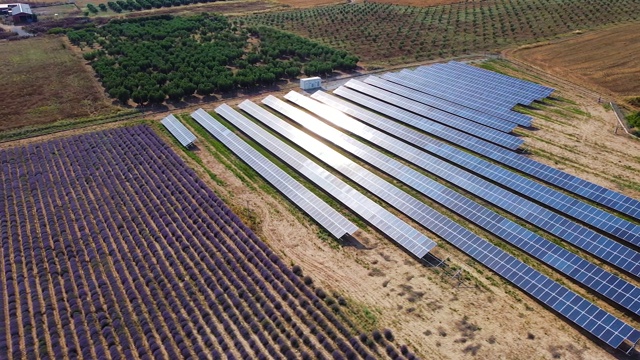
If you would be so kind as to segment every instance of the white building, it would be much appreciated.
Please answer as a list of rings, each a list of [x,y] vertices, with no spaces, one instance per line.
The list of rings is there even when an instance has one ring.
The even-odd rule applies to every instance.
[[[309,78],[306,78],[300,79],[300,88],[303,90],[309,90],[319,88],[321,87],[321,78],[319,77],[313,77]]]

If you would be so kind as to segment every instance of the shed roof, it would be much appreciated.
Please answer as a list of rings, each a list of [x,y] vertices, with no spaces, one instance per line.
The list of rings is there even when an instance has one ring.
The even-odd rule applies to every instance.
[[[12,16],[19,14],[28,14],[32,15],[32,11],[29,5],[28,4],[24,4],[18,3],[16,6],[12,8]]]

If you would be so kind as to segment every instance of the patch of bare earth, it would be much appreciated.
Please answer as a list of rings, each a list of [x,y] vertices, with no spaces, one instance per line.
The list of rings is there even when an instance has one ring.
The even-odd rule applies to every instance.
[[[398,5],[414,6],[423,7],[435,6],[451,4],[461,2],[460,0],[369,0],[369,2],[384,3]],[[481,2],[476,0],[474,1],[464,1],[467,2]]]
[[[291,7],[300,8],[308,8],[318,6],[334,4],[340,4],[345,3],[350,1],[342,0],[274,0],[277,2]]]
[[[587,87],[595,89],[608,96],[618,97],[635,96],[640,95],[640,55],[640,23],[634,23],[586,33],[568,40],[514,51],[513,56],[549,73],[556,75]]]
[[[0,77],[0,98],[2,102],[0,109],[0,131],[29,125],[49,123],[58,120],[94,116],[111,112],[113,108],[105,97],[92,73],[83,66],[84,61],[68,49],[61,37],[39,37],[18,41],[0,43]]]
[[[205,12],[218,13],[230,16],[244,15],[248,13],[254,13],[274,10],[282,7],[273,2],[258,0],[240,0],[238,1],[232,1],[216,2],[201,4],[194,4],[182,6],[130,12],[123,12],[122,16],[128,18],[136,18],[159,15],[175,15],[186,16]]]

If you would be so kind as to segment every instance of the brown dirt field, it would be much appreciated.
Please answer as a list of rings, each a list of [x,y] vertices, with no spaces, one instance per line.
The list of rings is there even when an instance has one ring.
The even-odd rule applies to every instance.
[[[460,0],[369,0],[369,2],[384,3],[398,5],[402,5],[422,7],[436,6],[440,5],[444,5],[461,2],[465,2]]]
[[[42,7],[34,8],[33,11],[37,15],[39,20],[44,20],[64,17],[71,16],[82,16],[83,12],[76,7],[75,5],[71,4],[64,4],[66,5],[61,5]],[[55,14],[59,14],[56,17]]]
[[[535,47],[519,49],[513,52],[513,56],[547,72],[554,74],[574,82],[599,91],[608,96],[619,97],[640,95],[640,82],[638,76],[640,69],[640,24],[634,23],[586,33],[568,40]]]
[[[94,116],[110,112],[114,109],[104,96],[92,74],[83,65],[84,61],[69,50],[60,37],[39,37],[20,41],[0,43],[0,61],[3,65],[0,69],[0,96],[3,100],[3,104],[0,108],[0,130],[4,130],[28,125],[41,124],[58,120]]]
[[[334,4],[341,4],[349,1],[341,0],[274,0],[275,2],[283,4],[291,7],[300,8],[308,8],[318,6]]]
[[[612,354],[587,338],[560,318],[455,249],[440,241],[435,255],[450,258],[450,263],[466,270],[471,278],[464,285],[482,284],[482,287],[456,288],[456,281],[423,266],[370,229],[362,230],[355,236],[367,249],[345,246],[338,248],[318,236],[317,226],[309,221],[281,197],[250,188],[229,169],[234,165],[221,163],[214,155],[217,151],[200,138],[194,151],[206,167],[226,184],[220,186],[164,132],[158,131],[164,138],[247,224],[281,256],[292,264],[297,264],[322,288],[335,291],[348,299],[350,311],[361,326],[369,328],[388,328],[392,330],[399,344],[406,344],[424,359],[603,359],[624,358],[618,353]],[[594,100],[594,94],[535,71],[525,77],[521,67],[500,61],[497,66],[505,72],[524,77],[558,89],[555,95],[565,100],[555,100],[541,110],[536,110],[535,131],[521,131],[526,138],[526,146],[534,152],[533,158],[637,198],[640,197],[640,188],[620,187],[620,178],[626,178],[633,184],[640,182],[640,161],[624,154],[640,153],[640,143],[613,133],[616,118]],[[636,327],[639,323],[622,315],[603,302],[588,294],[588,298]],[[29,140],[0,145],[17,146]],[[590,115],[567,111],[574,108]],[[210,104],[206,107],[209,111],[218,104]],[[246,218],[247,213],[255,214],[254,218]],[[571,286],[576,291],[584,295],[584,291]],[[110,124],[99,128],[122,126]],[[99,130],[95,128],[80,131]]]
[[[229,16],[236,16],[245,15],[249,13],[256,13],[275,10],[283,6],[273,2],[258,0],[240,0],[238,1],[229,1],[199,4],[193,4],[174,7],[128,12],[124,11],[118,15],[109,9],[107,12],[99,12],[96,16],[136,18],[150,16],[170,14],[180,16],[186,16],[206,12],[213,12],[223,14]]]

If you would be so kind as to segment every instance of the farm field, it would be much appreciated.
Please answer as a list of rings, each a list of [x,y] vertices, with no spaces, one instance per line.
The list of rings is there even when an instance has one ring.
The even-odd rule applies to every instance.
[[[118,13],[107,6],[106,10],[99,9],[100,3],[106,6],[108,2],[93,1],[85,3],[81,9],[88,11],[88,3],[93,5],[98,9],[98,12],[89,12],[89,16],[94,17],[104,17],[123,16],[126,18],[136,18],[148,16],[163,15],[187,16],[206,12],[237,16],[241,15],[267,11],[274,11],[278,9],[285,9],[284,5],[269,1],[257,0],[234,0],[230,1],[222,1],[178,3],[169,2],[164,5],[160,4],[137,10],[135,8],[127,9],[123,9]]]
[[[347,71],[356,69],[358,58],[343,51],[333,49],[292,34],[265,27],[238,28],[236,24],[223,15],[201,15],[188,17],[175,17],[169,16],[115,21],[98,28],[69,31],[67,36],[71,43],[84,50],[83,57],[89,61],[108,95],[126,106],[130,100],[139,105],[163,103],[167,99],[174,102],[179,102],[196,94],[205,97],[230,93],[240,90],[250,91],[256,88],[273,86],[291,79],[295,79],[302,73],[308,76],[329,74],[334,71]],[[200,36],[196,39],[192,37],[193,32]],[[146,38],[146,42],[139,42],[140,37]]]
[[[460,0],[371,0],[368,2],[402,5],[412,6],[425,7],[443,5],[451,4],[461,2]],[[482,0],[471,0],[477,2]]]
[[[82,11],[78,9],[75,5],[71,4],[66,4],[62,5],[50,6],[34,8],[33,11],[38,17],[39,22],[40,21],[52,19],[58,19],[63,17],[76,16],[83,16]]]
[[[342,0],[276,0],[277,2],[291,7],[300,8],[311,8],[313,7],[333,4],[340,4],[346,2]]]
[[[0,209],[11,215],[2,219],[2,289],[0,296],[3,337],[0,341],[0,352],[13,359],[28,356],[42,357],[127,358],[261,358],[272,357],[321,359],[335,356],[396,358],[400,353],[412,359],[410,349],[395,347],[391,330],[369,334],[354,332],[359,329],[340,315],[347,303],[314,286],[311,277],[303,277],[301,268],[288,266],[238,218],[147,126],[135,126],[90,133],[1,151],[2,181],[0,185],[7,196],[0,201]]]
[[[0,67],[0,76],[3,80],[0,89],[3,104],[0,108],[0,130],[47,123],[58,120],[94,116],[109,113],[115,109],[105,98],[98,83],[94,79],[92,73],[84,67],[83,61],[67,48],[62,38],[43,37],[4,43],[0,44],[0,60],[4,66]]]
[[[0,358],[251,359],[564,359],[575,360],[640,358],[640,344],[627,357],[588,332],[608,336],[610,322],[583,309],[580,297],[635,329],[640,329],[640,297],[627,295],[640,292],[640,212],[615,213],[610,202],[585,202],[625,220],[631,230],[623,232],[606,217],[586,216],[578,202],[562,209],[583,234],[554,218],[539,215],[564,206],[564,194],[546,202],[540,194],[523,190],[528,184],[498,173],[508,164],[488,153],[466,163],[474,137],[488,139],[496,154],[523,139],[519,152],[529,158],[640,200],[640,142],[619,132],[615,114],[599,96],[619,100],[640,95],[638,83],[640,0],[371,0],[244,0],[180,5],[194,0],[125,0],[89,16],[95,24],[75,26],[63,35],[0,43],[1,77],[0,97],[16,99],[0,109],[0,283]],[[480,114],[452,106],[443,111],[412,108],[404,117],[434,116],[433,128],[423,130],[445,140],[429,143],[431,155],[399,150],[414,147],[363,131],[352,137],[384,152],[368,159],[350,148],[336,130],[312,126],[301,119],[315,108],[297,95],[284,95],[299,82],[296,76],[321,75],[328,92],[358,102],[364,92],[381,100],[377,115],[407,100],[374,89],[369,74],[385,78],[381,70],[418,66],[451,58],[557,89],[549,97],[515,109],[534,118],[532,125],[516,126],[511,137],[478,123],[509,127],[505,105],[518,97],[507,93]],[[292,169],[250,137],[254,134],[217,107],[224,102],[274,135],[299,150],[313,160],[355,189],[436,243],[430,257],[418,260],[348,209],[347,201],[321,191],[301,169]],[[352,236],[337,240],[230,151],[189,114],[200,107],[361,229]],[[195,146],[185,149],[158,121],[171,112],[198,137]],[[390,192],[383,196],[371,189],[386,181],[424,206],[401,211]],[[631,285],[613,295],[605,290],[614,284],[592,280],[583,259]],[[536,273],[571,291],[559,301],[532,283]],[[266,126],[256,107],[285,120],[295,128]],[[485,267],[478,248],[468,247],[476,238],[488,245],[487,258],[500,259]],[[455,77],[437,67],[425,85]],[[438,122],[460,129],[467,138],[444,135]],[[112,8],[153,5],[166,7],[116,13]],[[619,256],[599,247],[613,244],[631,248]],[[448,116],[454,111],[468,111],[474,123]],[[474,90],[458,90],[455,99],[474,98]],[[303,110],[295,124],[286,104]],[[511,268],[512,283],[493,272]],[[523,196],[508,198],[501,191],[516,188]],[[380,182],[368,182],[364,169],[380,176]],[[479,206],[465,215],[466,197]],[[503,93],[488,86],[479,97]],[[485,160],[498,166],[480,169],[474,166]],[[587,330],[574,325],[587,318],[592,327]],[[343,122],[324,119],[336,129],[349,122]],[[412,143],[408,131],[396,137]],[[639,330],[626,339],[640,339]],[[66,18],[69,24],[85,20]]]
[[[640,96],[640,83],[637,76],[640,71],[640,59],[637,55],[640,50],[640,24],[632,24],[617,26],[606,29],[589,32],[569,40],[510,51],[508,56],[513,56],[538,68],[550,73],[599,91],[608,96],[620,99],[625,97]]]
[[[374,3],[348,4],[252,15],[245,18],[248,24],[263,24],[294,32],[336,48],[354,53],[367,65],[384,65],[406,63],[503,49],[511,45],[529,43],[552,38],[578,30],[584,30],[609,24],[637,20],[640,13],[640,4],[636,1],[625,0],[611,1],[603,0],[593,1],[500,0],[487,2],[460,2],[454,4],[430,7],[419,7]]]
[[[437,248],[437,255],[447,259],[454,268],[448,274],[423,266],[365,225],[355,236],[357,243],[339,243],[329,238],[294,207],[284,200],[225,148],[215,141],[184,113],[182,119],[200,138],[194,151],[184,151],[162,130],[154,125],[160,135],[171,143],[173,148],[196,173],[178,166],[180,176],[187,176],[201,186],[201,180],[215,192],[216,197],[228,204],[230,208],[268,247],[264,254],[271,258],[267,250],[277,253],[280,262],[275,263],[279,268],[286,269],[295,264],[301,267],[305,275],[310,276],[318,289],[322,289],[334,299],[342,298],[347,305],[339,307],[340,311],[336,316],[354,336],[363,331],[369,335],[374,329],[390,328],[395,338],[394,344],[407,344],[409,350],[426,359],[470,359],[477,358],[604,359],[617,357],[577,331],[551,312],[454,248],[443,243]],[[510,62],[486,62],[487,67],[542,83],[557,88],[557,100],[549,100],[525,110],[533,113],[535,131],[522,131],[528,148],[536,159],[637,198],[640,194],[637,175],[638,165],[633,159],[626,159],[618,166],[614,161],[623,149],[637,149],[637,144],[623,137],[615,136],[612,131],[615,121],[612,114],[588,96],[541,73],[529,73]],[[169,277],[181,283],[178,288],[165,290],[177,294],[182,290],[194,304],[209,305],[189,291],[202,291],[197,281],[178,281],[183,276],[191,279],[190,269],[202,273],[189,249],[184,249],[179,237],[170,235],[178,244],[165,251],[164,243],[152,235],[155,231],[161,238],[163,228],[173,231],[169,225],[173,222],[183,221],[190,234],[199,234],[207,225],[205,221],[190,226],[192,217],[184,218],[176,215],[180,211],[189,212],[175,201],[154,195],[148,200],[172,204],[170,213],[165,206],[157,206],[168,214],[158,213],[159,223],[151,216],[148,224],[142,219],[138,222],[114,216],[114,221],[105,223],[105,228],[116,227],[115,235],[109,235],[102,246],[111,259],[113,255],[108,246],[135,246],[144,259],[146,249],[119,241],[123,232],[133,239],[141,227],[155,230],[138,236],[150,236],[146,243],[151,254],[163,254],[158,267],[165,261],[185,264],[181,256],[187,257],[187,263]],[[155,176],[155,171],[144,171],[140,164],[173,164],[176,156],[159,144],[160,151],[149,151],[128,139],[131,153],[117,158],[131,164],[123,170],[116,166],[112,169],[108,166],[96,167],[90,161],[86,167],[65,167],[74,173],[69,179],[81,187],[101,188],[99,181],[106,181],[126,189],[145,183],[142,194],[153,193],[157,186],[164,187],[172,176],[165,173],[162,181],[136,181],[136,177]],[[151,351],[152,343],[160,344],[163,337],[170,333],[170,325],[175,326],[184,344],[196,343],[203,349],[206,338],[198,333],[198,327],[190,323],[188,327],[182,324],[182,312],[175,316],[173,309],[167,308],[167,315],[179,321],[166,321],[164,312],[160,312],[161,327],[152,322],[153,341],[143,346],[144,351]],[[66,156],[60,151],[46,152],[40,147],[44,144],[25,140],[19,143],[31,158],[53,158],[58,165],[67,158],[74,159],[84,151],[75,151],[73,156]],[[141,206],[129,196],[136,191],[117,191],[118,197],[107,196],[106,212],[111,215],[123,212],[110,210],[109,205],[126,209],[128,201],[133,201],[133,209],[154,209],[154,206]],[[120,271],[143,274],[143,265],[127,267],[117,261],[89,265],[97,275],[102,270],[108,281],[108,269],[118,276]],[[97,338],[101,350],[110,351],[109,342],[116,342],[116,351],[124,351],[120,341],[131,346],[123,335],[114,331],[116,336],[109,335],[112,325],[108,325],[104,335],[88,333],[89,339]],[[117,142],[105,134],[120,134],[117,138],[129,139],[123,131],[136,128],[126,128],[113,133],[107,132],[97,138],[95,143],[86,142],[87,152],[112,154],[103,147]],[[37,169],[24,170],[23,174],[34,174],[33,183],[29,185],[29,178],[18,176],[16,185],[28,189],[37,188],[43,180],[42,174],[54,172],[50,169],[38,171]],[[570,284],[570,288],[631,324],[637,324],[634,320],[576,286]],[[90,220],[90,225],[97,229],[102,212],[97,208],[87,220],[79,219],[80,224]],[[72,333],[69,343],[77,348],[85,328],[78,326],[80,332]],[[185,347],[171,341],[164,352],[181,354]],[[135,130],[135,140],[156,138],[146,128],[142,131]],[[70,198],[94,204],[100,196],[74,195]],[[136,288],[149,286],[145,277],[139,286],[131,275],[124,278]],[[233,341],[223,336],[233,354],[239,356],[241,352]],[[249,349],[249,342],[242,339],[242,332],[233,328],[245,349]],[[30,334],[34,339],[25,338],[25,343],[16,345],[18,349],[35,341],[34,330]],[[63,259],[69,252],[63,242],[64,253],[54,253],[55,259]],[[462,286],[458,287],[459,278],[450,278],[457,269],[462,273]],[[161,153],[162,161],[148,161],[143,158]],[[119,308],[135,314],[136,303]],[[58,134],[55,144],[64,144],[69,140]],[[188,241],[190,245],[204,244],[195,236]],[[102,326],[103,314],[99,320],[90,317],[96,326]],[[276,351],[280,349],[277,340],[268,340]],[[326,357],[326,348],[312,339]],[[294,285],[297,277],[289,276],[286,270],[282,270]],[[167,190],[180,194],[185,194],[174,186]],[[103,304],[112,297],[111,293],[105,292]],[[16,144],[7,143],[1,146],[12,150]],[[211,194],[199,192],[203,202]],[[118,303],[116,287],[111,302]],[[585,158],[581,158],[572,148],[578,148]],[[188,330],[194,331],[193,339],[186,336]],[[68,235],[81,229],[65,229]],[[93,171],[106,172],[103,176],[95,176]],[[139,196],[140,204],[144,205],[146,196]],[[24,206],[25,216],[30,213],[28,204]],[[63,202],[52,202],[55,210]],[[237,236],[246,230],[240,226],[240,232],[232,232]],[[32,304],[22,302],[18,309]],[[119,252],[122,259],[128,259],[124,252]],[[109,321],[114,314],[106,310]],[[109,176],[117,176],[118,181],[111,181]],[[46,351],[55,350],[46,343]],[[188,199],[193,192],[188,192],[183,199]],[[64,336],[58,334],[61,346]],[[31,231],[28,226],[24,228],[28,235]],[[182,226],[172,225],[182,232]],[[266,349],[265,345],[256,344],[261,349]],[[106,183],[103,191],[110,191]],[[33,206],[44,206],[34,201]],[[58,288],[53,282],[52,286],[56,292]],[[133,250],[131,259],[138,254]],[[378,344],[378,349],[383,350],[384,346]],[[22,230],[19,226],[16,231],[21,234]],[[238,319],[244,316],[238,311]],[[75,145],[85,141],[74,141]],[[10,273],[17,274],[17,268]]]

